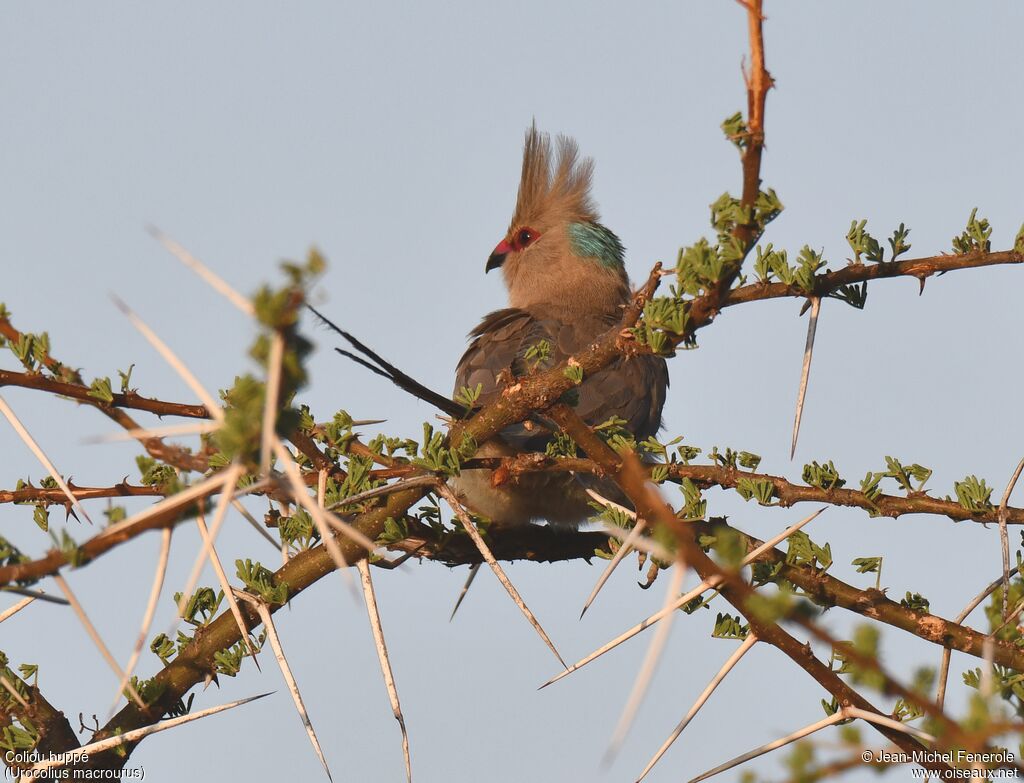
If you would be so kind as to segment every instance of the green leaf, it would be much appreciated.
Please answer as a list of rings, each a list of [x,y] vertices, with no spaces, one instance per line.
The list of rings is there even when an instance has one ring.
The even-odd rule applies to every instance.
[[[847,241],[854,253],[853,263],[862,264],[862,257],[871,262],[880,263],[884,262],[884,250],[879,243],[866,229],[866,219],[859,222],[853,220],[846,236]]]
[[[989,252],[991,248],[990,238],[992,233],[992,228],[987,219],[978,220],[976,216],[978,210],[976,206],[972,211],[964,231],[960,235],[953,238],[952,243],[953,249],[956,254],[966,254],[976,251]]]
[[[90,386],[90,390],[87,395],[106,403],[112,403],[114,399],[110,380],[109,376],[95,379]]]
[[[716,618],[714,629],[712,633],[712,638],[731,639],[745,639],[749,633],[749,625],[742,624],[742,619],[738,616],[719,613]]]
[[[832,461],[830,459],[826,464],[822,465],[815,461],[804,466],[802,477],[803,481],[809,485],[817,487],[826,491],[844,486],[846,482],[840,476]]]
[[[737,112],[725,119],[720,126],[727,140],[734,144],[738,149],[743,150],[749,145],[749,130],[744,120],[741,112]]]
[[[991,496],[993,489],[988,487],[984,479],[979,479],[973,475],[969,475],[962,481],[954,483],[954,489],[958,501],[962,507],[971,512],[980,512],[992,509]]]
[[[288,584],[284,583],[277,584],[273,572],[268,569],[258,562],[254,562],[248,559],[243,560],[239,559],[235,561],[237,575],[248,591],[259,596],[267,603],[281,605],[288,601]]]
[[[759,504],[765,506],[772,505],[775,488],[773,482],[767,479],[754,479],[743,477],[737,480],[736,490],[744,500],[748,501],[755,498]]]
[[[911,244],[905,241],[911,231],[901,222],[900,226],[895,230],[892,236],[888,241],[891,249],[892,261],[896,261],[898,257],[911,249]]]
[[[851,564],[857,567],[857,573],[875,573],[879,571],[883,558],[881,557],[863,557],[852,560]]]
[[[123,395],[130,391],[129,386],[131,376],[135,365],[134,363],[129,366],[127,371],[118,370],[118,375],[120,376],[121,384],[120,388]]]
[[[582,366],[574,358],[570,357],[566,366],[563,371],[563,375],[577,385],[582,383],[584,375]]]
[[[481,395],[483,386],[482,383],[478,383],[474,388],[464,386],[460,388],[454,397],[455,401],[463,405],[468,409],[472,409]]]
[[[900,601],[901,606],[918,612],[929,613],[930,609],[930,604],[928,600],[919,594],[907,591],[905,598]]]

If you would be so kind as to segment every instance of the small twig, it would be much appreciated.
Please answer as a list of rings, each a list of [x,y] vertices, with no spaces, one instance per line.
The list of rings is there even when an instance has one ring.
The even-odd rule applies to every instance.
[[[134,743],[149,735],[159,732],[230,709],[272,694],[265,693],[159,722],[155,724],[124,732],[115,736],[109,737],[72,750],[64,754],[56,754],[45,761],[38,763],[31,768],[32,776],[22,776],[26,781],[44,777],[37,774],[46,770],[80,762],[83,755],[94,755],[120,746],[126,743]]]
[[[7,585],[9,586],[0,587],[0,593],[5,592],[33,598],[45,602],[63,605],[69,605],[67,600],[62,598],[50,595],[41,590],[37,590],[16,586]]]
[[[677,739],[720,684],[744,655],[752,648],[757,641],[756,637],[751,631],[739,647],[728,659],[697,699],[686,715],[680,722],[647,764],[637,779],[637,783],[643,780]]]
[[[332,527],[370,552],[376,551],[378,547],[375,543],[357,530],[326,510],[321,508],[310,498],[302,481],[298,466],[291,455],[278,438],[275,437],[273,448],[274,452],[282,463],[286,476],[290,482],[295,500],[305,508],[315,520],[319,518],[326,526]],[[326,537],[333,540],[333,536]]]
[[[659,627],[652,640],[635,680],[632,690],[604,755],[603,763],[608,766],[617,754],[627,735],[652,679],[667,641],[676,613],[672,612]],[[681,588],[688,569],[682,560],[677,559],[665,598],[663,608],[670,606]]]
[[[1002,551],[1003,581],[1004,589],[1002,595],[1002,615],[1005,621],[1008,612],[1009,576],[1010,567],[1009,562],[1009,543],[1007,525],[1007,509],[1010,496],[1024,468],[1024,457],[1018,464],[1003,494],[998,510],[998,518]]]
[[[208,530],[202,512],[196,516],[197,527],[203,540],[204,549],[208,549],[208,559],[215,573],[236,624],[257,669],[261,669],[257,656],[259,652],[249,635],[248,628],[243,617],[232,587],[224,569],[215,545],[215,538],[216,530]],[[230,489],[226,488],[217,511],[222,508],[226,508],[230,500]]]
[[[148,227],[149,233],[180,261],[194,272],[215,290],[224,296],[243,313],[252,317],[255,315],[255,310],[251,302],[232,288],[223,280],[192,255],[182,246],[155,227]]]
[[[115,295],[111,294],[112,299],[116,305],[135,327],[199,398],[217,423],[224,423],[224,413],[213,397],[202,385],[195,376],[180,359],[129,306]]]
[[[279,544],[267,531],[264,526],[259,523],[237,498],[232,498],[232,505],[261,536],[274,548],[278,549]]]
[[[272,336],[267,366],[266,396],[262,423],[260,469],[261,475],[267,475],[270,468],[273,438],[276,430],[277,411],[282,371],[282,364],[284,352],[284,340],[280,331],[275,330]]]
[[[446,484],[439,481],[435,487],[435,492],[445,499],[496,576],[528,621],[561,664],[565,667],[564,661],[551,640],[498,563],[480,534],[465,508]]]
[[[848,718],[845,710],[841,710],[828,717],[794,732],[782,738],[766,744],[741,755],[692,779],[687,783],[698,783],[720,773],[728,770],[764,754],[794,742],[820,730],[836,724]]]
[[[204,523],[199,528],[202,535],[202,545],[181,595],[173,621],[166,635],[172,636],[180,620],[191,597],[205,564],[213,555],[213,545],[226,515],[235,486],[244,469],[237,464],[233,464],[215,477],[220,485],[221,493],[214,515],[210,530],[206,532],[206,527]],[[243,629],[243,636],[247,637]]]
[[[641,519],[637,519],[635,513],[601,496],[591,489],[586,489],[587,493],[594,499],[603,504],[616,507],[636,521],[624,541],[618,548],[611,560],[602,573],[585,602],[580,615],[581,620],[602,588],[619,564],[634,548],[636,542],[646,528],[646,522]]]
[[[383,633],[379,610],[377,604],[369,565],[366,559],[360,559],[357,564],[361,579],[367,612],[384,681],[394,716],[400,726],[407,781],[411,783],[412,777],[408,735],[395,683],[392,669]]]
[[[818,319],[820,311],[821,297],[817,296],[810,297],[811,307],[800,381],[791,441],[791,461],[794,456],[798,438],[808,383]]]
[[[36,600],[36,596],[29,596],[18,602],[12,606],[0,613],[0,623],[5,621]]]
[[[123,440],[156,438],[197,434],[205,434],[216,431],[221,425],[217,422],[198,422],[189,423],[150,428],[133,428],[117,431],[111,433],[84,438],[82,442],[88,444],[122,441]]]
[[[906,734],[927,742],[932,743],[936,741],[936,737],[883,715],[851,706],[842,711],[849,717],[859,718],[873,724],[886,727]]]
[[[547,687],[603,655],[607,652],[640,633],[692,600],[702,595],[705,591],[721,584],[723,579],[713,577],[703,581],[694,588],[665,607],[570,666],[543,684],[541,688]],[[743,558],[741,565],[745,566],[754,561],[767,551],[813,520],[826,509],[822,508],[795,524],[791,526],[775,537],[756,548]]]
[[[0,396],[0,409],[22,441],[26,444],[57,484],[74,508],[78,510],[89,523],[93,524],[85,509],[71,491],[67,484],[55,467],[4,399]]]
[[[955,619],[955,624],[960,624],[985,600],[997,589],[1004,584],[1004,577],[1000,576],[994,580],[969,602]],[[943,650],[942,661],[940,667],[938,688],[936,698],[936,704],[941,708],[943,707],[951,655],[951,649],[947,647]],[[1009,572],[1009,576],[1015,575],[1019,570],[1015,567]]]
[[[633,536],[631,546],[635,549],[645,553],[665,562],[671,562],[676,556],[663,545],[648,536]],[[610,524],[604,524],[602,532],[624,543],[631,538],[632,530],[627,531]]]
[[[83,608],[64,579],[60,574],[56,574],[52,577],[67,599],[87,633],[109,666],[118,677],[119,681],[124,679],[124,675],[119,666],[86,614]],[[126,687],[130,697],[144,713],[148,708],[133,685],[129,681]]]
[[[332,776],[295,679],[287,660],[269,608],[265,601],[242,590],[232,589],[233,595],[245,601],[255,608],[263,624],[283,677],[291,695],[297,711],[312,746],[329,780],[332,780]]]
[[[337,501],[328,506],[326,510],[332,510],[362,502],[369,499],[389,494],[409,488],[432,486],[437,483],[437,477],[433,475],[423,475],[401,480],[393,483],[367,490]]]
[[[482,564],[480,563],[475,563],[470,566],[468,575],[454,605],[448,621],[452,622],[456,614],[478,573]]]
[[[165,576],[169,557],[172,529],[168,527],[162,530],[161,543],[161,548],[159,553],[152,586],[139,633],[121,682],[119,684],[115,695],[115,699],[109,710],[111,714],[133,672],[150,629]]]

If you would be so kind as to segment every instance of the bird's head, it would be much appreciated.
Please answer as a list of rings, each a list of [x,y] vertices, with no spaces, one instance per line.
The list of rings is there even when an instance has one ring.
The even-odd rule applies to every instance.
[[[549,135],[539,133],[533,125],[526,135],[522,172],[515,212],[505,237],[494,249],[486,264],[486,272],[501,267],[509,293],[510,305],[541,315],[571,315],[575,313],[603,313],[615,311],[628,297],[629,287],[623,261],[624,249],[617,236],[601,224],[589,192],[593,168],[591,159],[579,160],[576,143],[568,137],[558,137],[554,152]]]

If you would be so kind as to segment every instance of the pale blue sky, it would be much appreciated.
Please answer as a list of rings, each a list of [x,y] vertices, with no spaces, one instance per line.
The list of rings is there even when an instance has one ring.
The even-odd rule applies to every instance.
[[[597,163],[595,194],[605,223],[623,238],[633,279],[707,232],[708,203],[739,184],[739,164],[717,125],[746,103],[738,66],[746,49],[745,20],[736,2],[644,3],[152,3],[4,4],[0,29],[0,293],[22,330],[49,330],[56,356],[96,377],[136,363],[133,380],[145,394],[190,401],[191,394],[110,304],[109,291],[125,298],[213,389],[252,368],[245,356],[253,326],[162,251],[143,227],[161,226],[244,292],[275,276],[278,261],[318,244],[332,263],[316,298],[324,310],[426,384],[447,390],[467,333],[483,313],[504,305],[502,282],[482,269],[513,208],[523,132],[534,117],[541,129],[573,135]],[[788,207],[765,239],[795,252],[807,242],[841,266],[850,219],[865,217],[879,238],[906,221],[916,255],[943,252],[975,206],[994,223],[993,245],[1006,248],[1020,225],[1024,78],[1019,63],[1021,4],[773,2],[767,6],[766,54],[779,88],[769,96],[764,178]],[[933,279],[920,299],[915,280],[872,285],[865,312],[826,302],[797,462],[788,462],[789,433],[805,331],[797,302],[772,302],[729,311],[700,336],[701,348],[673,360],[667,429],[702,447],[731,446],[763,454],[763,469],[798,479],[803,461],[831,458],[853,483],[889,455],[933,466],[936,495],[971,471],[1001,490],[1022,451],[1019,268],[994,269]],[[489,574],[482,574],[453,625],[446,620],[466,570],[412,564],[375,577],[419,781],[632,780],[735,645],[708,639],[713,616],[680,617],[658,677],[617,764],[602,773],[598,764],[648,640],[642,638],[549,690],[535,691],[558,667]],[[281,633],[337,781],[401,780],[403,761],[363,611],[331,576],[278,616]],[[317,779],[321,772],[270,658],[195,699],[200,707],[271,689],[278,694],[233,714],[147,740],[132,757],[150,781],[219,780]],[[950,617],[999,570],[997,531],[941,519],[872,520],[857,512],[828,511],[809,531],[836,552],[835,574],[861,586],[874,582],[847,565],[853,557],[885,554],[883,582],[894,596],[917,590]],[[681,780],[820,717],[820,689],[779,654],[758,648],[730,676],[650,780]],[[576,659],[649,613],[661,600],[667,579],[644,593],[624,566],[582,623],[576,615],[600,570],[575,563],[507,569],[566,657]],[[15,661],[40,663],[44,694],[68,715],[105,713],[115,681],[68,612],[37,604],[3,625],[0,645]],[[134,473],[134,447],[81,443],[110,425],[89,410],[23,390],[4,389],[6,398],[58,464],[81,484],[107,484]],[[154,535],[68,577],[120,660],[127,657],[141,618],[158,541]],[[358,417],[387,418],[386,432],[415,437],[434,411],[333,355],[330,336],[317,331],[312,386],[303,394],[321,419],[342,406]],[[711,492],[711,509],[756,534],[769,535],[812,510],[769,511]],[[0,487],[42,471],[10,430],[0,426]],[[893,673],[938,660],[939,651],[890,629],[883,636]],[[0,531],[34,553],[46,548],[25,509],[0,508]],[[236,518],[223,538],[223,556],[275,559],[274,553]],[[187,525],[176,536],[166,591],[181,589],[198,542]],[[850,619],[836,609],[825,624],[841,636]],[[139,671],[151,675],[158,661],[146,653]],[[951,681],[969,664],[957,655]],[[779,774],[775,757],[759,766]]]

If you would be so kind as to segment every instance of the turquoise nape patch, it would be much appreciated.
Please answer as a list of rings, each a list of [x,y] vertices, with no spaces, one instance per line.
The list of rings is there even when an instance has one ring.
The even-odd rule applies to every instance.
[[[612,269],[620,269],[624,267],[624,248],[618,237],[611,231],[599,223],[570,223],[567,230],[572,250],[577,256],[595,258],[602,266]]]

